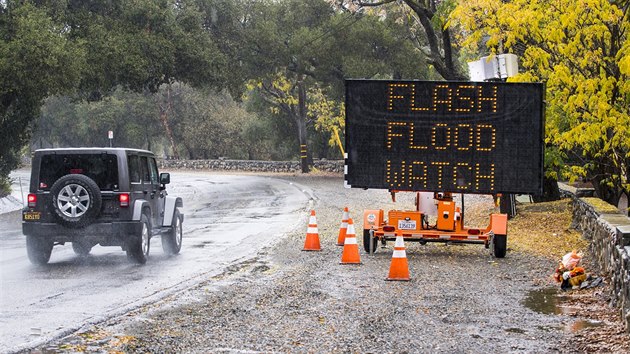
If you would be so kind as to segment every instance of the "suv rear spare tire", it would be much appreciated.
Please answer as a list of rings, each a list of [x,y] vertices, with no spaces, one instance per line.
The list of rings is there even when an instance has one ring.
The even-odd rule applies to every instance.
[[[84,175],[78,174],[69,174],[58,179],[53,185],[50,190],[52,197],[52,207],[60,223],[67,227],[76,228],[81,228],[88,225],[99,215],[102,201],[99,187],[92,179]]]

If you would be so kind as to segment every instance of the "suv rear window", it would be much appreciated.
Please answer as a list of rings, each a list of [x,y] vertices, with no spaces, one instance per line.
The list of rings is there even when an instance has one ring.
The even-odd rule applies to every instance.
[[[68,174],[82,174],[87,176],[94,180],[101,190],[115,190],[119,188],[118,183],[118,167],[116,155],[100,153],[98,154],[58,154],[44,155],[41,160],[39,181],[38,188],[41,190],[49,190],[58,179]]]

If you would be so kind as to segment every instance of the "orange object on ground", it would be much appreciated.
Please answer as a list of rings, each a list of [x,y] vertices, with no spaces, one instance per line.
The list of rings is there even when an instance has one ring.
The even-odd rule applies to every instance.
[[[406,257],[406,253],[404,244],[404,240],[402,236],[397,236],[395,241],[394,250],[390,267],[389,275],[385,280],[407,281],[411,280],[410,279],[408,261]]]
[[[320,241],[319,238],[316,217],[315,212],[316,211],[312,210],[309,220],[309,224],[307,230],[306,238],[303,250],[306,251],[321,251]]]
[[[352,218],[348,218],[348,225],[346,235],[344,242],[344,246],[340,264],[361,264],[360,257],[357,241],[356,238],[355,230]]]
[[[349,216],[349,212],[348,207],[345,207],[343,212],[342,219],[338,235],[337,245],[339,246],[343,246],[345,242],[345,238],[347,233],[347,229]]]

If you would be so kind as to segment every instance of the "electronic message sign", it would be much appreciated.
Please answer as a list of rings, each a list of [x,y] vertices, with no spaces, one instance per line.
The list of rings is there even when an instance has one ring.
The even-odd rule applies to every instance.
[[[535,83],[391,81],[373,80],[346,80],[346,186],[360,188],[377,188],[404,191],[436,191],[485,194],[506,193],[542,194],[543,166],[543,101],[544,85]]]

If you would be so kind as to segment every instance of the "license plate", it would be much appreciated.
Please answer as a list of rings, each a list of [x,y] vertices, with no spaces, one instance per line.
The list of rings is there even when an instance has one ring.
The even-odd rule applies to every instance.
[[[415,230],[416,228],[416,221],[414,220],[407,221],[405,220],[399,220],[398,223],[398,229],[403,230]]]
[[[41,214],[41,212],[30,211],[28,212],[24,212],[23,215],[23,220],[27,221],[32,220],[40,220]]]

